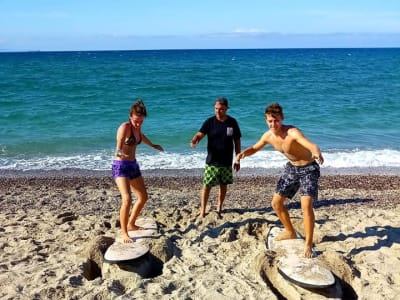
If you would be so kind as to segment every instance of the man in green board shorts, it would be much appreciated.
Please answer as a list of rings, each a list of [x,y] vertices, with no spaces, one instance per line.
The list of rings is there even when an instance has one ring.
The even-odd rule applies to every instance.
[[[219,185],[219,191],[217,207],[218,218],[222,218],[222,207],[227,191],[227,185],[233,183],[232,163],[233,159],[233,150],[237,155],[241,150],[241,133],[237,120],[226,114],[228,107],[228,100],[222,97],[216,99],[214,107],[215,111],[215,116],[206,119],[198,132],[193,137],[190,143],[190,147],[194,148],[206,134],[208,138],[206,164],[204,173],[203,184],[201,195],[201,205],[199,217],[204,218],[209,195],[212,187]],[[236,172],[241,168],[239,162],[235,162],[233,167]]]

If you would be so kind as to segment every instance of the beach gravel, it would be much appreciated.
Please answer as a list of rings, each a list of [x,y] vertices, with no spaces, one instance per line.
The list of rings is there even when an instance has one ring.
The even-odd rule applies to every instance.
[[[119,233],[119,215],[120,195],[112,179],[101,172],[46,172],[34,174],[4,174],[0,176],[0,299],[105,299],[123,297],[142,299],[270,299],[294,299],[304,292],[288,289],[282,290],[269,275],[266,264],[272,258],[266,249],[264,238],[269,227],[280,222],[269,205],[278,175],[250,175],[236,176],[234,184],[229,187],[221,220],[215,212],[217,189],[212,189],[207,216],[197,221],[200,201],[201,173],[182,176],[173,172],[145,172],[145,180],[150,198],[142,214],[157,219],[162,237],[170,245],[168,259],[158,260],[158,271],[128,284],[121,281],[101,277],[102,259],[91,260],[87,255],[94,240],[107,240],[109,244]],[[337,277],[347,299],[400,299],[400,275],[393,270],[400,270],[399,254],[400,250],[400,175],[358,174],[353,175],[326,175],[321,177],[319,199],[314,203],[316,219],[314,240],[315,246]],[[302,216],[298,194],[287,204],[296,229],[302,232]]]

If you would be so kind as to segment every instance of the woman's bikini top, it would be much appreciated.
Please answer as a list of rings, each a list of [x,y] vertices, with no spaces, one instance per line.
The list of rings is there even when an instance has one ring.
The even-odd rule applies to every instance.
[[[130,123],[131,134],[130,137],[126,138],[124,142],[125,145],[136,145],[140,144],[142,140],[141,139],[141,138],[137,141],[133,131],[133,127]]]

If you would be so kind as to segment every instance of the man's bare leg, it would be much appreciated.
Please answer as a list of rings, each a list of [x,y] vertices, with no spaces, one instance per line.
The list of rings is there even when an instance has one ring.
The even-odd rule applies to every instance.
[[[289,214],[284,204],[285,199],[286,198],[276,193],[274,193],[273,198],[271,204],[275,212],[279,218],[284,227],[284,231],[279,235],[275,239],[278,240],[292,239],[296,238],[296,233],[294,228],[291,222]]]
[[[205,216],[206,207],[208,202],[209,195],[210,193],[211,187],[203,186],[201,194],[201,207],[200,209],[199,218],[204,218]]]
[[[305,239],[304,256],[307,258],[311,258],[313,254],[312,252],[313,236],[314,227],[315,221],[315,217],[313,207],[313,201],[311,196],[302,196],[301,199],[301,204],[303,215],[304,229],[305,235]]]
[[[221,215],[222,207],[227,191],[227,185],[220,185],[218,198],[217,209],[217,213],[219,217],[223,217]]]

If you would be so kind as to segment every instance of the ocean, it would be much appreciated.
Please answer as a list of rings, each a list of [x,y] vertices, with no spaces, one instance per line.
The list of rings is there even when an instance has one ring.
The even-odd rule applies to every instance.
[[[204,168],[206,154],[206,138],[193,150],[189,145],[190,140],[206,118],[214,114],[214,99],[224,95],[229,101],[229,114],[238,120],[242,133],[242,148],[253,145],[267,129],[264,119],[264,109],[270,102],[278,102],[283,106],[285,117],[284,123],[294,125],[321,148],[325,159],[324,168],[372,168],[376,167],[400,168],[400,48],[381,49],[292,49],[196,50],[122,51],[45,52],[0,53],[0,170],[61,170],[65,169],[110,170],[115,148],[116,131],[119,125],[128,119],[129,108],[136,98],[142,98],[149,112],[142,129],[153,143],[162,145],[166,152],[161,153],[141,143],[137,150],[137,158],[143,171],[164,169],[181,170]],[[284,156],[268,146],[261,151],[242,161],[242,168],[267,169],[280,169],[286,161]]]

